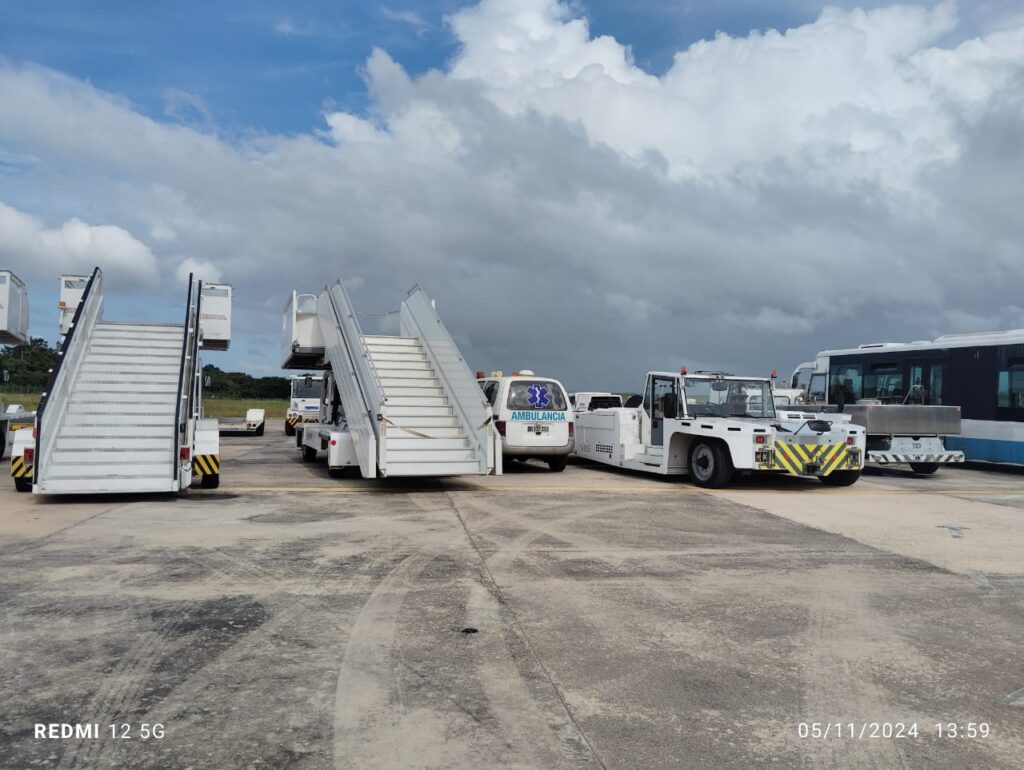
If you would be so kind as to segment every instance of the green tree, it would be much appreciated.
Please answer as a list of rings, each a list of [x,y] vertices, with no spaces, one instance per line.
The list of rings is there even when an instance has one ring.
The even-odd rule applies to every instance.
[[[48,380],[50,371],[57,365],[57,351],[43,338],[31,338],[28,345],[0,347],[0,371],[9,372],[9,380],[0,384],[8,391],[40,391],[44,389]]]

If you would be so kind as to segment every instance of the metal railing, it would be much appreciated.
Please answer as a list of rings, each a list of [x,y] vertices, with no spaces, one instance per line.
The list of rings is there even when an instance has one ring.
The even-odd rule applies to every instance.
[[[493,445],[491,420],[492,412],[476,380],[447,329],[423,289],[417,285],[411,290],[401,305],[401,335],[418,338],[451,404],[464,428],[483,470],[490,470],[494,463],[491,450]]]
[[[377,372],[370,358],[354,308],[340,279],[334,286],[325,289],[318,302],[318,312],[322,321],[321,330],[324,336],[325,349],[334,371],[336,383],[346,410],[346,419],[356,447],[363,477],[375,476],[378,468],[383,471],[386,455],[379,443],[381,439],[380,420],[384,410],[382,390]],[[354,414],[351,410],[353,405],[359,409]]]
[[[198,351],[200,332],[200,312],[202,292],[202,281],[197,281],[190,273],[183,330],[182,354],[180,364],[172,450],[173,454],[174,481],[179,479],[181,469],[180,448],[184,446],[191,447],[198,400],[197,391],[197,379],[202,375],[199,370]]]
[[[69,329],[63,340],[57,355],[57,364],[51,371],[46,388],[36,409],[35,463],[34,476],[36,484],[40,483],[42,468],[49,459],[49,454],[60,431],[60,422],[64,415],[70,393],[70,388],[88,343],[88,336],[99,317],[102,303],[102,271],[96,267],[90,277],[75,312]],[[43,422],[47,411],[52,415],[55,408],[59,410],[53,422],[54,431]]]

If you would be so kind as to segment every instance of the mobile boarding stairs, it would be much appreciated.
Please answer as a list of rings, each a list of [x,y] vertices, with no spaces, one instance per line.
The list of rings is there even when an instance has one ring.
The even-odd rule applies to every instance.
[[[204,486],[215,486],[219,476],[219,449],[216,420],[201,420],[201,372],[198,349],[226,349],[230,340],[230,287],[202,283],[190,276],[183,324],[113,322],[103,319],[103,273],[97,267],[72,302],[62,305],[70,317],[53,371],[37,411],[32,468],[32,492],[39,494],[134,493],[174,492],[191,486],[193,468],[204,475]],[[216,306],[226,300],[228,309]]]
[[[501,454],[490,406],[431,301],[420,287],[414,287],[401,303],[399,336],[366,335],[341,280],[316,295],[293,292],[284,312],[283,369],[327,369],[319,423],[302,425],[304,451],[327,450],[330,469],[357,465],[363,478],[501,474]],[[328,412],[328,405],[335,396],[342,408]]]

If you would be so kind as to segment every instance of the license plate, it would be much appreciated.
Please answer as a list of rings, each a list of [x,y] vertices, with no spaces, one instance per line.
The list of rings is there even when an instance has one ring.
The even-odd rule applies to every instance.
[[[549,426],[541,424],[535,424],[531,429],[536,435],[540,435],[549,432]]]

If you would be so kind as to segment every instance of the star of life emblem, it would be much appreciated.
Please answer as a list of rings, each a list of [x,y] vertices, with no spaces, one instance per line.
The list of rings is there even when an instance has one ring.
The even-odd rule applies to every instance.
[[[539,384],[534,384],[527,389],[529,403],[536,409],[541,409],[546,407],[552,402],[547,387]]]

